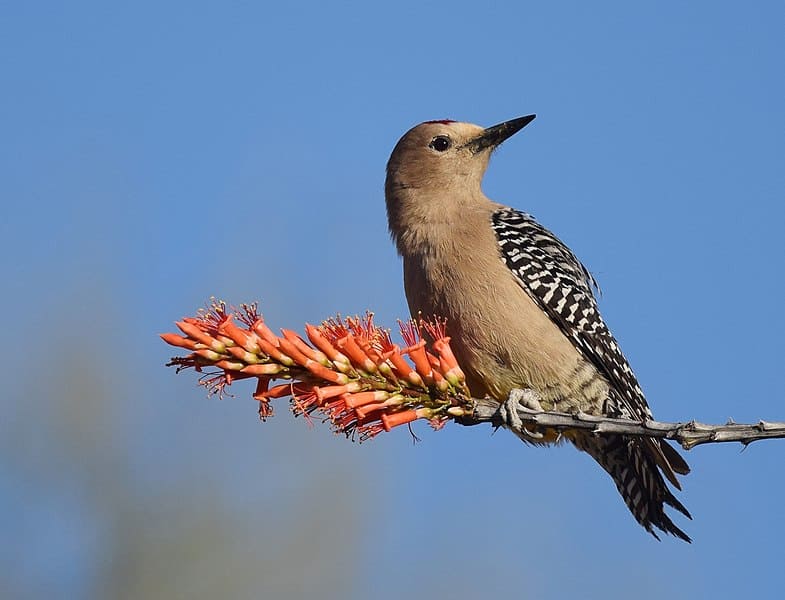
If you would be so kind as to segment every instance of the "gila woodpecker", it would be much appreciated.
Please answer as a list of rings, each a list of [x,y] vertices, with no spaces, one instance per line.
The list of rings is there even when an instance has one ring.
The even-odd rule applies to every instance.
[[[412,128],[397,143],[388,162],[385,191],[389,228],[403,262],[405,292],[412,315],[446,317],[455,354],[466,374],[473,397],[489,396],[504,404],[526,392],[544,410],[585,413],[642,420],[653,416],[632,370],[597,309],[594,278],[566,245],[528,214],[489,200],[480,188],[491,154],[502,142],[535,119],[532,114],[488,128],[449,120],[429,121]],[[533,444],[552,444],[566,438],[579,449],[588,453],[610,474],[634,518],[656,538],[654,527],[689,542],[689,537],[665,514],[665,504],[691,518],[685,507],[676,499],[663,478],[680,490],[676,474],[687,475],[689,466],[665,440],[572,432],[560,437],[553,432],[530,431],[520,437]]]

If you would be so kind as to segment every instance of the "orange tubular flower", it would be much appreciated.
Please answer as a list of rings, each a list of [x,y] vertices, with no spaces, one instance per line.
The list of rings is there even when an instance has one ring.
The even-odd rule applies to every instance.
[[[314,392],[322,403],[331,398],[346,394],[360,391],[362,389],[362,385],[357,382],[351,382],[347,384],[331,386],[314,387]]]
[[[239,328],[229,319],[225,319],[218,327],[218,332],[232,340],[235,343],[250,353],[258,353],[260,349],[257,343],[258,336],[253,332]]]
[[[217,360],[214,365],[226,371],[240,371],[247,366],[241,362],[235,362],[224,359],[225,360]],[[254,365],[257,366],[262,366],[260,365]]]
[[[393,345],[391,349],[384,353],[383,358],[392,365],[394,373],[398,377],[406,380],[413,385],[417,387],[424,387],[424,383],[422,379],[407,361],[403,357],[401,349],[397,345]],[[384,364],[387,365],[386,361]]]
[[[183,337],[173,333],[164,333],[159,336],[167,343],[174,346],[185,348],[191,350],[195,350],[196,348],[197,342],[193,340],[186,337]]]
[[[237,359],[250,364],[254,364],[260,361],[257,353],[250,352],[246,350],[241,346],[230,346],[226,348],[227,352]]]
[[[214,362],[221,360],[224,356],[223,354],[204,348],[195,350],[194,354],[195,354],[209,362],[210,361]]]
[[[351,394],[347,394],[343,397],[345,405],[349,408],[356,408],[367,404],[383,402],[389,398],[390,394],[384,391],[368,391]]]
[[[412,409],[400,412],[389,414],[382,414],[381,419],[384,429],[389,432],[393,428],[400,425],[406,424],[421,418],[430,419],[432,415],[430,409],[424,408]]]
[[[262,352],[267,355],[270,359],[285,365],[288,366],[293,366],[296,362],[291,358],[280,351],[277,344],[273,344],[266,339],[260,339],[258,343]]]
[[[274,364],[252,364],[242,368],[240,372],[253,376],[261,376],[276,375],[280,373],[284,367]]]
[[[362,370],[369,373],[374,373],[377,369],[375,364],[368,356],[358,344],[353,335],[350,333],[345,336],[337,340],[336,344],[350,359],[352,363],[356,365]]]
[[[343,385],[349,383],[349,377],[343,373],[331,370],[316,362],[309,360],[304,366],[312,373],[318,377],[333,384]]]
[[[432,370],[425,348],[425,342],[422,340],[407,348],[403,351],[408,354],[414,363],[417,372],[426,382],[430,382],[432,379]]]
[[[275,346],[277,346],[278,338],[266,325],[261,317],[259,317],[252,323],[251,329],[260,337]]]
[[[310,359],[296,348],[290,341],[284,338],[278,338],[278,347],[282,353],[290,358],[299,365],[304,367]]]
[[[326,337],[322,335],[318,328],[310,324],[306,324],[306,333],[310,341],[322,352],[334,363],[339,363],[349,365],[350,361],[348,357],[339,352],[330,342]]]
[[[295,348],[310,359],[315,361],[323,365],[329,365],[330,361],[326,355],[320,351],[315,349],[307,344],[300,336],[293,331],[288,329],[281,329],[284,338],[294,345]]]
[[[450,337],[443,337],[445,338],[438,339],[433,342],[433,347],[439,356],[439,358],[442,363],[448,370],[451,369],[458,368],[458,363],[449,345]]]
[[[263,393],[263,396],[267,399],[273,399],[291,396],[293,392],[293,388],[291,382],[286,384],[281,384],[274,386]]]
[[[275,335],[252,304],[229,310],[223,302],[213,301],[209,308],[175,323],[185,336],[169,333],[160,335],[168,344],[191,352],[185,356],[173,358],[168,364],[180,370],[191,368],[204,373],[198,381],[211,394],[224,395],[227,386],[238,380],[256,378],[257,384],[253,396],[259,403],[259,416],[264,421],[273,414],[271,400],[289,397],[292,411],[309,419],[314,412],[321,413],[336,431],[361,441],[418,419],[426,419],[434,429],[439,429],[449,420],[465,414],[472,409],[463,374],[450,348],[443,321],[401,322],[401,332],[407,346],[403,351],[391,341],[389,331],[374,325],[372,312],[360,317],[328,319],[321,326],[305,325],[306,338],[289,329],[281,329],[282,336]],[[423,330],[434,341],[431,345],[421,336]],[[274,379],[287,381],[270,386]]]
[[[225,345],[219,342],[199,327],[188,321],[184,320],[175,323],[180,330],[196,342],[200,343],[217,352],[223,352],[225,349]]]

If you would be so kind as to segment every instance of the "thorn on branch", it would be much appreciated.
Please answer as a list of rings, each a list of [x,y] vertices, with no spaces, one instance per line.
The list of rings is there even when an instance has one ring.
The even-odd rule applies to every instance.
[[[553,429],[560,433],[572,430],[584,430],[600,435],[609,433],[643,437],[671,439],[679,443],[686,451],[702,444],[713,443],[740,442],[745,449],[752,442],[764,439],[785,438],[785,422],[760,421],[753,424],[739,424],[731,420],[723,425],[711,425],[694,421],[670,423],[651,420],[639,421],[586,414],[581,412],[573,414],[550,411],[539,411],[526,407],[518,406],[516,419],[507,419],[505,414],[501,414],[498,403],[490,399],[476,399],[474,405],[474,410],[471,416],[462,418],[462,424],[471,425],[489,422],[495,425],[503,423],[505,427],[520,435],[526,426]],[[516,420],[522,425],[517,426]]]

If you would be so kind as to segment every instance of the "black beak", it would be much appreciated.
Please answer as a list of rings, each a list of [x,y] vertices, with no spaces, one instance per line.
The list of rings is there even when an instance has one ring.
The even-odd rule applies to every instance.
[[[485,129],[479,136],[466,143],[465,147],[469,148],[473,153],[478,153],[488,148],[494,148],[519,131],[528,124],[535,119],[536,115],[530,115],[510,120]]]

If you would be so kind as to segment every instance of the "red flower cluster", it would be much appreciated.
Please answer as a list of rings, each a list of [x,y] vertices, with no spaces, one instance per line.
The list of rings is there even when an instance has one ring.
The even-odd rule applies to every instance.
[[[226,386],[239,379],[257,378],[257,387],[253,396],[259,403],[259,415],[264,420],[273,414],[270,400],[289,396],[292,411],[309,419],[315,413],[323,415],[339,431],[353,438],[357,435],[361,441],[417,419],[427,419],[435,429],[440,429],[448,419],[464,415],[471,411],[469,394],[463,374],[451,350],[444,320],[398,322],[406,346],[402,348],[392,342],[389,331],[374,324],[372,312],[362,317],[332,318],[317,326],[305,324],[306,340],[292,330],[282,329],[278,336],[266,325],[255,303],[229,311],[223,302],[214,301],[210,308],[175,323],[185,336],[172,333],[160,335],[165,342],[192,351],[187,356],[173,358],[167,365],[181,369],[192,368],[200,372],[213,367],[198,380],[212,394],[224,395]],[[276,380],[287,381],[270,386]]]

